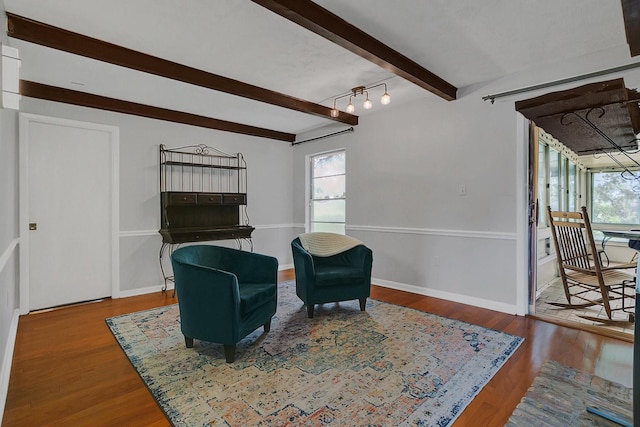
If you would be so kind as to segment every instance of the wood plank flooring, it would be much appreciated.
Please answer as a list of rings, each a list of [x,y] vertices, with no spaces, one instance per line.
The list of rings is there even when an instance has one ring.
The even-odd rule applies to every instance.
[[[7,401],[2,426],[34,426],[39,425],[74,426],[169,426],[168,422],[109,331],[104,319],[113,316],[175,303],[170,293],[159,293],[87,304],[20,317]],[[524,337],[525,341],[516,352],[459,417],[454,426],[503,426],[544,362],[552,359],[589,373],[593,373],[630,386],[632,367],[632,345],[615,339],[547,323],[530,318],[513,316],[437,299],[375,286],[371,289],[373,298],[457,319]],[[293,270],[288,270],[279,274],[279,280],[293,279]]]

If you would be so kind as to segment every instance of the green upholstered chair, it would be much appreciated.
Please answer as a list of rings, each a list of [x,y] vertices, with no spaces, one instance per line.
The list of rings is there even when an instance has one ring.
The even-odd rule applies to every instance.
[[[195,245],[178,248],[171,256],[180,314],[181,328],[187,348],[192,348],[194,339],[223,344],[226,362],[234,362],[236,345],[239,341],[262,325],[265,333],[269,332],[272,318],[276,311],[277,303],[277,275],[278,263],[277,259],[269,256],[211,245]]]
[[[313,239],[317,236],[328,237],[333,233],[308,233],[299,236],[291,242],[294,262],[297,296],[306,304],[308,317],[313,318],[315,304],[344,301],[358,299],[361,311],[365,311],[366,301],[370,294],[372,262],[372,251],[359,241],[354,240],[346,250],[340,250],[339,245],[335,247],[339,252],[334,254],[332,250],[325,250],[327,246],[320,246],[322,252],[329,253],[320,255],[307,246],[303,245],[301,239]],[[341,242],[343,238],[351,239],[347,236],[335,235]]]

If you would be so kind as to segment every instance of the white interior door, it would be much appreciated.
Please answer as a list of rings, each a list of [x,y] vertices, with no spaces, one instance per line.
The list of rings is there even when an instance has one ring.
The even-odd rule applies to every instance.
[[[117,181],[114,176],[113,133],[112,128],[66,121],[29,120],[25,127],[21,125],[21,132],[26,131],[28,135],[24,152],[27,158],[28,240],[28,305],[30,311],[45,308],[111,296],[114,282],[114,263],[118,262],[114,257],[114,216],[114,185]]]

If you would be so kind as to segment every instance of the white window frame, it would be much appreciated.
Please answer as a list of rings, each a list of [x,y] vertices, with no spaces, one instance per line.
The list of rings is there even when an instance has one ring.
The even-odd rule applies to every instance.
[[[345,152],[345,183],[346,181],[347,170],[346,161],[346,148],[339,148],[315,153],[307,155],[305,160],[306,166],[305,181],[305,232],[311,232],[312,217],[311,219],[312,211],[312,191],[313,169],[313,158],[318,156],[341,152]],[[347,205],[346,188],[345,191],[345,220],[344,224],[346,229],[346,203]]]

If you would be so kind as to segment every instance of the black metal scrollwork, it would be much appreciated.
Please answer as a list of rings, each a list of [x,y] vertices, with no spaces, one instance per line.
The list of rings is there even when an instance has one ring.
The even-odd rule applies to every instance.
[[[611,151],[601,149],[600,153],[609,157],[616,165],[622,169],[621,176],[624,180],[636,181],[633,189],[640,192],[640,176],[637,171],[633,171],[628,167],[640,169],[640,163],[629,155],[638,152],[638,150],[631,151],[625,149],[618,144],[601,129],[596,124],[594,121],[603,117],[606,112],[604,108],[600,107],[595,107],[588,110],[583,116],[575,112],[566,113],[562,115],[560,121],[561,125],[566,126],[576,123],[571,118],[576,118],[583,123],[590,127],[593,131],[607,142],[615,151],[620,154],[629,161],[631,166],[622,162],[621,159],[613,155]],[[638,138],[634,138],[627,142],[638,141]],[[593,119],[591,116],[594,112],[597,114]]]

